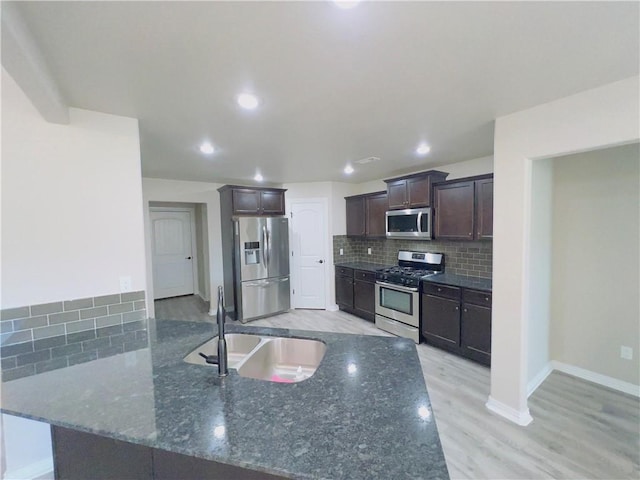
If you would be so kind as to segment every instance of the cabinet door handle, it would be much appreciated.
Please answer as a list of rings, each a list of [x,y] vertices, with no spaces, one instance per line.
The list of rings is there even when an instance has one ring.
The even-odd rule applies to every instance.
[[[440,292],[441,292],[441,288],[437,288],[437,291]]]
[[[489,301],[489,297],[485,297],[485,301]]]
[[[456,311],[460,309],[459,308],[457,305],[455,308]]]
[[[466,307],[463,311],[466,312],[468,311]]]
[[[472,236],[472,233],[470,232],[469,231],[468,236]]]

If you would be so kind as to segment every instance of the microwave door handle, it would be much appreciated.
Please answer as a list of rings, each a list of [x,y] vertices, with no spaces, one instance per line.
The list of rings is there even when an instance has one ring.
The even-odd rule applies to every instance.
[[[420,211],[417,216],[417,229],[418,233],[423,233],[422,229],[421,228],[421,222],[423,213],[424,212]]]

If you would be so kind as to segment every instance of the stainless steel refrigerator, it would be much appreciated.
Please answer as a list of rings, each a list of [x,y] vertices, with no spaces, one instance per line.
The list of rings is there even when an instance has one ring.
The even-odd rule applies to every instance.
[[[233,219],[234,237],[234,282],[236,319],[244,323],[248,321],[286,311],[290,309],[289,247],[288,226],[288,219],[284,217],[238,217]]]

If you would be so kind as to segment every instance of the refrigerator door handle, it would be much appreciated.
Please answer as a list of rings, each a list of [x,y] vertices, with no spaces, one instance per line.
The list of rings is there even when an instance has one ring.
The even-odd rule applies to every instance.
[[[266,247],[267,257],[266,259],[267,263],[267,267],[270,263],[271,253],[271,243],[270,234],[269,230],[265,227],[266,239]]]
[[[262,226],[262,243],[261,248],[262,252],[262,262],[264,267],[267,268],[268,259],[267,258],[267,231],[266,226]]]

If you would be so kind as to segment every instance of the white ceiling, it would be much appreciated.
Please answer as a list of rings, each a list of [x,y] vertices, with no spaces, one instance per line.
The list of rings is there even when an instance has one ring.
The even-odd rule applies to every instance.
[[[63,97],[69,106],[140,118],[143,176],[190,180],[249,183],[258,169],[267,182],[341,181],[362,182],[493,154],[493,120],[497,117],[631,76],[639,75],[639,2],[466,2],[363,2],[353,9],[343,11],[330,2],[94,2],[22,2],[17,5],[45,58]],[[235,95],[245,89],[253,90],[264,102],[256,112],[241,111],[234,102]],[[348,177],[341,171],[347,163],[370,156],[381,157],[381,161],[361,167]],[[198,153],[197,145],[207,138],[219,149],[211,158]],[[428,157],[418,158],[413,149],[423,140],[433,147]]]

